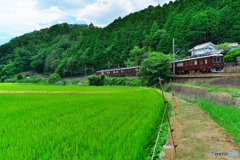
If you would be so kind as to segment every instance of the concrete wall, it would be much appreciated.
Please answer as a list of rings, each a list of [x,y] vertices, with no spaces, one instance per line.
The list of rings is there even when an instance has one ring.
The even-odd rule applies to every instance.
[[[221,105],[229,105],[238,106],[240,110],[240,98],[233,98],[229,95],[227,94],[223,94],[210,92],[209,93],[207,88],[203,88],[191,86],[179,85],[174,84],[173,86],[173,90],[176,95],[189,99],[193,99],[192,100],[196,97],[201,99],[206,98],[211,102],[215,102]]]
[[[240,76],[213,76],[211,77],[176,77],[175,80],[176,83],[181,83],[179,84],[186,83],[190,83],[203,84],[219,86],[225,86],[240,87]]]

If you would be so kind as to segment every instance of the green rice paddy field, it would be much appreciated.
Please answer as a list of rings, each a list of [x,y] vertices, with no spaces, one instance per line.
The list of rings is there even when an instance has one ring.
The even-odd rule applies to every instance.
[[[87,92],[100,92],[119,91],[125,91],[136,90],[143,89],[139,87],[134,87],[116,86],[83,86],[65,85],[39,85],[15,83],[0,83],[0,91],[47,91],[51,92],[64,91],[64,92],[68,91]]]
[[[100,94],[27,94],[0,94],[0,159],[72,159],[95,160],[107,160],[111,159],[122,160],[138,160],[145,159],[149,153],[153,143],[157,135],[157,128],[163,115],[164,104],[162,97],[156,90],[152,89],[143,90],[128,92],[120,92]],[[42,90],[53,91],[65,90],[90,91],[101,91],[134,90],[130,87],[100,87],[74,86],[63,87],[59,86],[45,86]],[[6,85],[0,84],[0,90],[14,90],[14,85]],[[41,90],[41,86],[33,86],[29,86],[32,91],[35,89]],[[21,87],[16,87],[16,90],[25,90]]]

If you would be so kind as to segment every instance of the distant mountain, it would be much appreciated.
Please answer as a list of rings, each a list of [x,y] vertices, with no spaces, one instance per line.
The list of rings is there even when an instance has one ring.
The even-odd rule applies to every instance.
[[[84,70],[84,66],[94,66],[94,69],[107,68],[108,59],[114,68],[118,65],[123,66],[126,59],[130,57],[130,52],[135,45],[148,51],[159,51],[167,54],[172,52],[172,38],[175,37],[175,43],[178,48],[190,48],[195,45],[210,41],[216,44],[224,42],[240,42],[240,0],[176,0],[175,2],[171,2],[162,6],[151,6],[138,12],[132,13],[122,18],[120,17],[104,28],[98,28],[92,24],[88,25],[82,25],[60,24],[38,31],[31,32],[15,38],[0,47],[0,77],[5,75],[8,77],[22,71],[34,70],[38,72],[54,72],[61,73],[68,70]]]

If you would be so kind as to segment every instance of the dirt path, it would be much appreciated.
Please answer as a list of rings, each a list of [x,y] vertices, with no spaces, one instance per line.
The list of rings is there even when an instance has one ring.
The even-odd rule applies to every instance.
[[[174,117],[171,118],[171,123],[173,124],[175,145],[177,143],[177,157],[172,154],[173,149],[164,149],[165,155],[163,159],[166,160],[172,159],[177,160],[191,160],[200,159],[204,160],[213,159],[236,159],[240,160],[240,147],[232,140],[228,134],[227,134],[213,121],[197,106],[193,104],[183,100],[176,97],[177,104],[178,106],[176,111],[178,115],[175,121],[175,127],[174,124]],[[225,156],[211,157],[210,154],[212,152],[237,152],[239,156]],[[171,102],[172,98],[169,94],[165,94],[167,99]],[[172,141],[170,137],[167,142],[168,146],[172,145]]]

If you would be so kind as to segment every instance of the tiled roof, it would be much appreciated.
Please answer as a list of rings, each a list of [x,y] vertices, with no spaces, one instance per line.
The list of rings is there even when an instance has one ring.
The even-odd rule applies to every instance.
[[[211,44],[214,46],[215,46],[212,42],[208,42],[206,43],[202,43],[204,44],[197,45],[194,47],[194,50],[198,50],[203,48],[208,45]],[[192,51],[193,49],[189,50]]]

